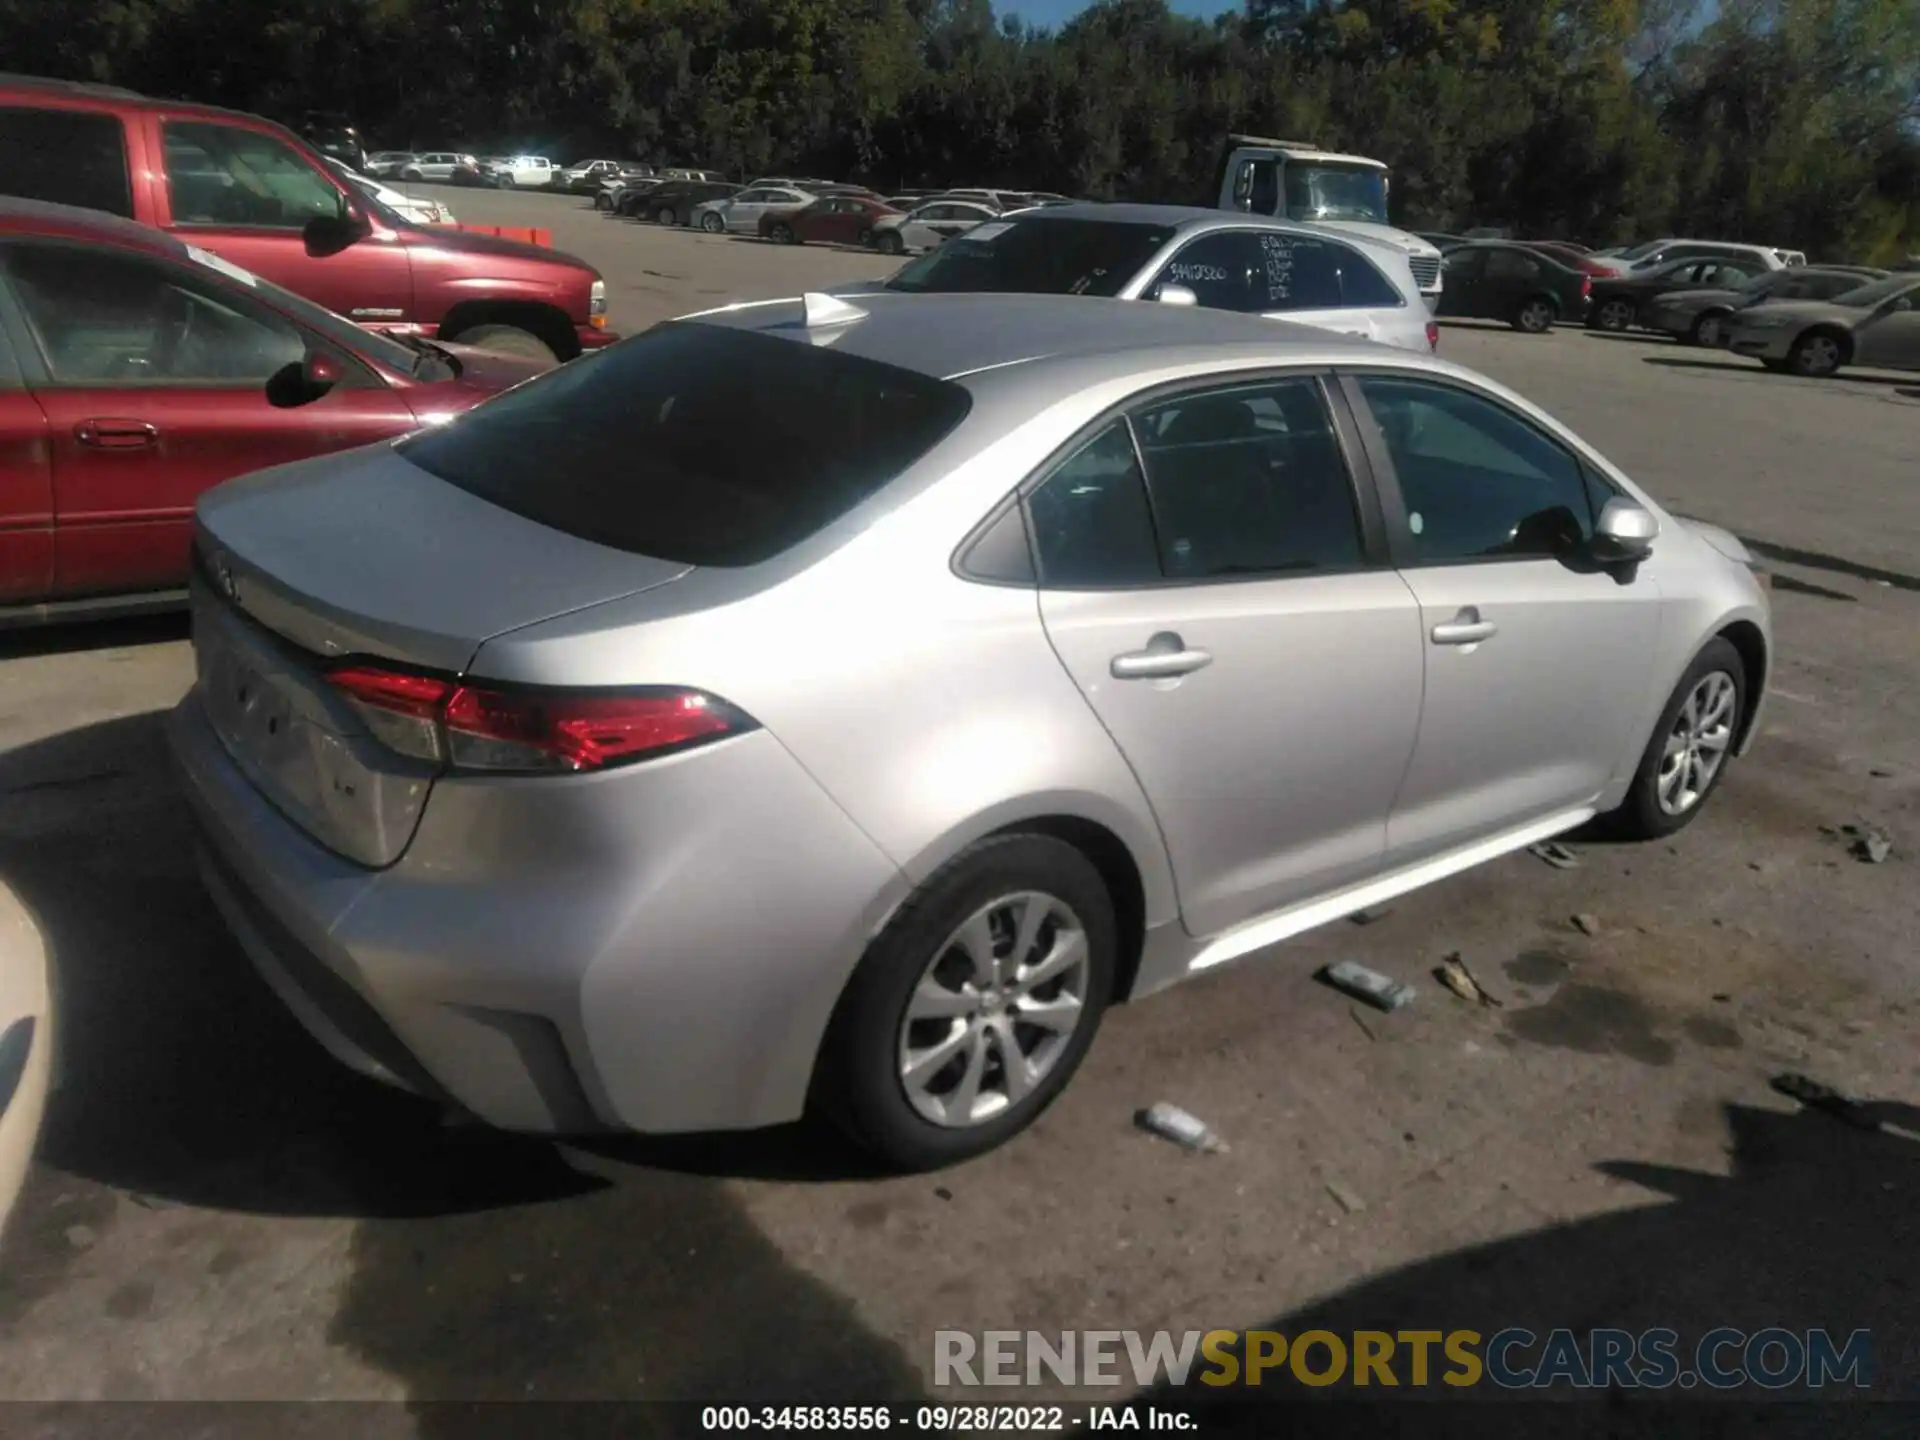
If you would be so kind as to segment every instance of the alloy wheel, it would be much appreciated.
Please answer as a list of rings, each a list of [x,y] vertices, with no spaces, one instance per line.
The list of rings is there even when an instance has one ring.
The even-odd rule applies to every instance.
[[[1604,303],[1599,312],[1598,319],[1602,329],[1612,332],[1624,331],[1630,326],[1634,313],[1632,305],[1625,301],[1615,300]]]
[[[910,997],[899,1027],[897,1055],[901,1084],[912,1107],[923,1119],[941,1127],[962,1128],[991,1121],[1030,1095],[1057,1065],[1085,1018],[1092,974],[1088,938],[1083,922],[1063,900],[1043,892],[1025,891],[1002,896],[979,908],[937,948]]]
[[[724,228],[724,224],[719,215],[710,212],[702,216],[701,227],[706,233],[717,234]]]
[[[1841,361],[1840,345],[1831,335],[1815,334],[1802,338],[1796,345],[1792,355],[1793,367],[1800,375],[1816,377],[1829,375],[1839,368]]]
[[[1656,782],[1656,792],[1661,810],[1672,817],[1686,814],[1701,801],[1724,763],[1731,744],[1738,690],[1732,676],[1718,669],[1699,678],[1682,705],[1664,747]]]
[[[1527,333],[1543,333],[1551,328],[1553,320],[1552,308],[1543,301],[1538,299],[1527,302],[1522,308],[1519,315],[1520,328]]]
[[[1717,348],[1723,343],[1722,324],[1721,316],[1716,315],[1702,316],[1695,326],[1694,336],[1696,343],[1704,347]]]

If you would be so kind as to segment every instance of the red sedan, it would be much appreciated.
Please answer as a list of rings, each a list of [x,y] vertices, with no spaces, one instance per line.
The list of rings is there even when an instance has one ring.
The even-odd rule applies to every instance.
[[[797,209],[770,210],[761,216],[757,226],[762,237],[785,243],[821,242],[866,246],[876,220],[902,213],[878,197],[859,195],[839,194],[824,197]]]
[[[0,199],[0,626],[155,608],[184,600],[193,505],[203,490],[243,472],[393,437],[454,415],[552,363],[440,343],[396,341],[350,322],[208,252],[136,223],[85,209]]]

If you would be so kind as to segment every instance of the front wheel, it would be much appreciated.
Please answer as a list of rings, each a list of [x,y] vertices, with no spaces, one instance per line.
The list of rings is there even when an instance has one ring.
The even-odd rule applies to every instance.
[[[1514,327],[1524,333],[1541,334],[1550,331],[1556,319],[1556,313],[1551,303],[1544,298],[1535,297],[1523,302],[1512,322]]]
[[[418,182],[422,180],[422,172],[416,168],[410,168],[402,171],[402,178],[407,181],[414,182]]]
[[[513,175],[509,173],[502,173],[495,179],[496,188],[507,189],[515,189],[517,183]]]
[[[1097,870],[1079,850],[1051,836],[1017,835],[984,840],[943,867],[905,904],[862,959],[836,1013],[823,1058],[822,1094],[833,1116],[854,1139],[891,1165],[908,1171],[934,1168],[992,1149],[1025,1128],[1062,1092],[1091,1045],[1113,985],[1118,945],[1113,903]]]
[[[772,225],[770,232],[771,237],[776,243],[787,244],[796,243],[796,236],[791,226],[783,223]]]
[[[1630,302],[1619,298],[1603,302],[1594,312],[1592,322],[1596,328],[1611,333],[1620,333],[1630,329],[1635,317],[1635,306]]]
[[[1718,348],[1725,344],[1725,315],[1715,312],[1709,312],[1698,317],[1690,329],[1688,338],[1693,345],[1708,348]]]
[[[707,234],[719,234],[726,228],[724,222],[718,214],[709,212],[701,218],[701,229]]]
[[[534,333],[518,326],[503,324],[482,324],[450,338],[456,343],[524,358],[558,363],[560,357],[552,347]]]
[[[655,213],[655,222],[663,226],[670,226],[676,224],[676,213],[671,207],[659,207]]]
[[[1608,818],[1625,839],[1652,839],[1670,835],[1691,822],[1722,779],[1745,712],[1748,680],[1740,654],[1728,640],[1716,636],[1700,651],[1676,687],[1647,746],[1625,800]]]
[[[1841,367],[1845,358],[1841,342],[1832,334],[1822,331],[1816,331],[1803,335],[1795,341],[1788,354],[1788,368],[1797,375],[1812,378],[1824,378],[1832,375]]]
[[[876,241],[877,247],[882,253],[892,256],[903,255],[905,248],[904,241],[897,229],[879,233]]]

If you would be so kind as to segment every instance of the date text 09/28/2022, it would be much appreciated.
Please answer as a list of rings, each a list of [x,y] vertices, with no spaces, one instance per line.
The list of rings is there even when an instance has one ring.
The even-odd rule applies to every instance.
[[[1142,1430],[1179,1433],[1199,1428],[1193,1416],[1182,1409],[1134,1404],[1098,1405],[1071,1408],[1053,1404],[1019,1405],[900,1405],[862,1406],[810,1405],[754,1406],[706,1406],[700,1414],[703,1431],[745,1433],[779,1431],[903,1432],[907,1434],[1044,1433],[1077,1430]]]

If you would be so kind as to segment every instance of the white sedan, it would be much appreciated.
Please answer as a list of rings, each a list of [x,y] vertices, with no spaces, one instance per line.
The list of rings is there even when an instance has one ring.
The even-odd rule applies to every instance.
[[[985,221],[996,218],[999,213],[985,204],[971,201],[936,200],[922,205],[906,214],[877,220],[872,229],[872,245],[884,253],[896,254],[929,250]]]

